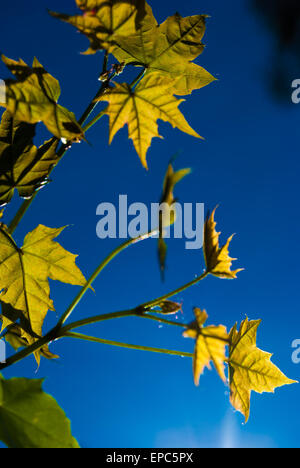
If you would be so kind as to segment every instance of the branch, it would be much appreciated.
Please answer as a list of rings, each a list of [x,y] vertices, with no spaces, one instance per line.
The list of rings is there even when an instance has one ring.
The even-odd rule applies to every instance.
[[[193,354],[185,352],[158,348],[143,346],[135,345],[119,342],[92,337],[76,333],[66,332],[63,337],[73,338],[76,339],[103,344],[130,349],[155,353],[165,354],[178,356],[185,357],[193,357]]]
[[[168,299],[184,291],[197,284],[207,277],[209,274],[209,272],[205,271],[202,275],[190,282],[165,295],[151,301],[145,303],[140,306],[141,309],[150,309],[158,305]]]
[[[126,249],[130,246],[135,244],[139,242],[150,238],[158,233],[158,231],[153,231],[146,234],[142,235],[137,238],[131,239],[127,241],[118,247],[111,253],[107,256],[105,260],[97,267],[95,271],[89,279],[86,284],[72,302],[68,308],[59,320],[58,325],[61,325],[65,323],[86,293],[91,286],[99,275],[103,270],[115,257]]]

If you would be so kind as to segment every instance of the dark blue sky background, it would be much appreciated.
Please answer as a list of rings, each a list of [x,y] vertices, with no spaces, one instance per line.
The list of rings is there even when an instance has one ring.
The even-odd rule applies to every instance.
[[[299,128],[300,106],[293,105],[289,97],[280,103],[272,94],[267,78],[274,60],[274,38],[251,8],[251,0],[191,0],[187,2],[151,0],[151,5],[160,22],[178,10],[183,16],[201,13],[210,14],[205,42],[207,47],[199,62],[220,80],[194,94],[181,107],[191,124],[206,139],[204,143],[162,124],[161,131],[166,139],[154,141],[148,156],[150,172],[143,170],[125,130],[119,133],[112,146],[108,147],[108,125],[106,117],[87,134],[92,147],[85,144],[75,146],[53,174],[53,183],[42,190],[14,237],[21,243],[25,234],[41,223],[51,227],[71,225],[59,239],[67,249],[79,255],[78,264],[88,277],[98,264],[120,241],[100,241],[96,236],[96,206],[104,201],[117,203],[119,194],[128,194],[129,201],[156,202],[160,195],[162,179],[170,157],[180,150],[177,167],[193,167],[193,174],[178,187],[177,195],[183,202],[204,202],[208,209],[220,204],[217,214],[218,226],[226,237],[236,231],[230,252],[240,260],[236,264],[246,269],[235,282],[210,278],[177,298],[183,302],[183,321],[192,321],[192,306],[207,308],[211,323],[230,326],[246,317],[263,319],[258,338],[258,346],[275,354],[273,360],[291,378],[300,380],[300,367],[291,362],[292,340],[300,338],[299,295],[299,243],[300,225],[298,213],[299,149]],[[65,341],[52,345],[52,350],[62,356],[58,362],[43,361],[37,375],[35,361],[31,358],[3,372],[5,376],[47,377],[44,388],[55,396],[71,419],[73,432],[83,447],[260,447],[299,447],[299,387],[295,385],[277,390],[275,395],[253,395],[251,419],[245,427],[241,416],[233,411],[229,403],[228,391],[214,372],[205,372],[199,389],[194,387],[190,360],[117,349],[95,344]],[[98,87],[97,79],[101,65],[101,55],[84,57],[78,54],[87,47],[87,40],[70,27],[49,17],[45,9],[74,12],[73,0],[16,1],[3,3],[0,36],[1,52],[12,58],[21,57],[29,63],[35,54],[47,70],[60,80],[62,91],[60,103],[71,109],[79,116]],[[128,308],[165,293],[194,278],[204,268],[201,251],[185,251],[183,241],[170,241],[166,283],[161,284],[154,239],[126,251],[106,269],[95,284],[96,294],[90,292],[74,313],[74,319]],[[136,318],[89,327],[82,332],[105,338],[176,349],[193,350],[193,342],[180,337],[180,331]],[[58,316],[62,313],[78,289],[51,282],[51,289]],[[20,202],[16,199],[6,213],[10,218]],[[0,77],[8,77],[4,67],[0,66]],[[48,324],[54,323],[55,314],[50,311]],[[286,76],[287,85],[300,74],[296,76]]]

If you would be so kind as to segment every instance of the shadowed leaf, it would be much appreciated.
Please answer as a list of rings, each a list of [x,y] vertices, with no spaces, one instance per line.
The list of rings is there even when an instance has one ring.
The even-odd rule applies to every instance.
[[[80,142],[84,137],[84,133],[80,126],[77,122],[74,114],[56,103],[60,95],[60,87],[58,81],[48,73],[35,57],[32,68],[21,60],[17,62],[2,55],[2,60],[17,79],[9,79],[5,80],[6,90],[6,103],[0,103],[4,107],[11,113],[16,120],[34,124],[42,121],[51,133],[59,139],[64,139],[71,142]]]
[[[29,346],[28,336],[35,338],[40,338],[39,336],[35,335],[31,328],[30,322],[25,317],[22,312],[14,309],[10,304],[6,304],[3,302],[1,303],[2,311],[2,315],[0,315],[0,319],[2,322],[2,329],[7,328],[5,335],[5,340],[17,351],[19,348],[23,348]],[[50,352],[48,345],[44,345],[39,351],[42,356],[48,359],[56,359],[60,357]],[[18,321],[20,323],[14,323]]]
[[[82,14],[72,15],[63,14],[50,11],[49,13],[54,17],[62,20],[77,28],[78,31],[87,36],[90,41],[90,46],[86,53],[93,54],[98,50],[105,49],[109,51],[113,50],[114,46],[114,40],[117,35],[128,36],[135,33],[139,26],[141,20],[144,16],[145,12],[145,0],[76,0],[77,6],[82,10]]]
[[[58,141],[54,139],[44,143],[40,148],[36,148],[33,144],[33,138],[35,131],[35,126],[24,122],[16,121],[8,111],[3,113],[0,129],[0,206],[9,203],[13,195],[15,189],[17,189],[20,196],[26,198],[31,197],[35,191],[39,189],[48,183],[48,176],[50,171],[57,163],[59,159],[56,154],[56,150],[58,145]]]

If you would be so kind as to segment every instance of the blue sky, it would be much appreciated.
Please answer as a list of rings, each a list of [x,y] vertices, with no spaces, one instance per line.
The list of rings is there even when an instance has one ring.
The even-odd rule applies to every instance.
[[[224,236],[237,233],[231,248],[232,255],[239,258],[237,265],[246,269],[235,282],[211,278],[176,298],[183,303],[183,321],[192,321],[192,308],[196,305],[209,311],[210,323],[230,326],[246,317],[263,319],[258,338],[258,346],[275,354],[273,360],[290,378],[300,380],[300,367],[291,362],[292,341],[300,338],[299,294],[299,247],[300,224],[298,214],[299,147],[298,143],[300,106],[274,98],[267,78],[274,60],[274,38],[256,15],[249,0],[210,0],[182,2],[151,0],[151,4],[159,22],[177,11],[183,16],[201,13],[210,14],[205,42],[208,46],[198,62],[217,77],[218,81],[189,97],[181,107],[190,123],[206,140],[201,142],[161,123],[161,131],[166,139],[154,141],[148,155],[149,173],[143,169],[124,129],[108,148],[108,124],[106,118],[89,132],[90,145],[76,145],[53,173],[53,183],[41,191],[14,237],[20,244],[26,233],[42,223],[50,227],[70,226],[60,238],[65,248],[79,255],[78,264],[88,277],[98,264],[120,242],[116,240],[100,241],[96,236],[96,206],[102,202],[117,202],[119,194],[127,194],[130,202],[156,202],[160,195],[162,179],[168,162],[173,154],[181,151],[176,167],[193,167],[193,174],[178,186],[177,195],[183,202],[203,202],[208,210],[220,203],[217,215],[218,225]],[[299,387],[295,385],[276,390],[275,395],[253,395],[251,417],[248,425],[243,425],[243,418],[231,409],[227,390],[214,372],[205,372],[199,388],[194,387],[190,360],[117,349],[95,344],[66,341],[52,345],[52,350],[62,356],[58,362],[43,362],[37,374],[35,362],[30,358],[4,372],[5,376],[47,377],[43,388],[55,396],[71,419],[73,432],[83,447],[299,447],[298,415],[300,407]],[[86,49],[87,41],[70,27],[49,17],[45,9],[74,12],[73,0],[16,1],[2,4],[2,17],[6,18],[0,29],[1,52],[12,58],[21,57],[29,63],[35,54],[46,69],[60,80],[62,90],[61,103],[79,115],[97,90],[101,56],[83,56],[78,53]],[[125,309],[169,291],[194,278],[204,267],[201,251],[185,251],[183,240],[170,241],[166,282],[161,284],[157,262],[156,241],[150,240],[126,251],[106,269],[95,284],[96,294],[90,292],[74,313],[75,319]],[[136,318],[89,327],[84,332],[105,338],[141,344],[192,351],[193,342],[182,338],[180,331]],[[51,282],[51,291],[59,316],[69,304],[77,289]],[[16,198],[5,214],[10,218],[20,203]],[[55,313],[49,312],[48,326],[55,322]],[[299,76],[286,76],[287,84],[300,76],[300,69]],[[1,64],[0,76],[5,78],[7,73]]]

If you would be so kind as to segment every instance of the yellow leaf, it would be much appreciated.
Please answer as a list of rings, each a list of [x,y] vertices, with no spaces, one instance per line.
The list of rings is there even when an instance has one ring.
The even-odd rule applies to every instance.
[[[64,139],[71,142],[79,142],[85,137],[82,129],[76,120],[75,115],[63,107],[57,104],[58,99],[60,95],[60,87],[58,81],[48,73],[45,70],[35,57],[32,68],[21,60],[17,62],[2,55],[2,60],[17,79],[11,79],[5,80],[6,90],[6,103],[0,103],[4,107],[11,113],[16,120],[34,124],[42,121],[53,135],[59,139]]]
[[[229,238],[224,246],[220,247],[219,242],[220,233],[216,232],[216,223],[214,219],[216,208],[208,218],[207,216],[204,229],[204,240],[203,249],[207,271],[208,273],[221,278],[232,279],[236,278],[237,273],[244,270],[242,269],[238,269],[234,271],[231,270],[232,262],[235,260],[229,256],[229,246],[233,236]]]
[[[230,344],[229,357],[229,379],[231,395],[230,400],[235,409],[239,411],[245,416],[246,422],[248,421],[250,412],[250,404],[251,390],[261,394],[265,392],[274,393],[275,388],[291,384],[298,383],[287,378],[271,361],[272,354],[263,351],[256,347],[257,330],[261,320],[251,321],[247,319],[242,322],[239,332],[237,330],[237,326],[234,326],[229,335]]]
[[[91,54],[96,53],[97,50],[105,49],[111,51],[114,47],[114,40],[116,35],[130,36],[131,34],[135,33],[145,13],[145,0],[76,0],[77,6],[82,10],[82,14],[72,16],[66,14],[62,14],[50,11],[51,15],[68,23],[77,28],[80,32],[88,37],[90,41],[90,47],[86,53]]]
[[[216,80],[213,76],[202,67],[192,62],[195,59],[203,52],[204,48],[202,41],[206,27],[206,16],[200,15],[182,18],[178,13],[168,18],[165,22],[158,26],[150,8],[149,7],[138,31],[133,35],[128,37],[124,35],[115,38],[116,47],[112,52],[119,61],[128,64],[133,64],[146,67],[148,74],[157,73],[161,76],[165,76],[171,78],[173,83],[173,93],[179,95],[185,95],[190,94],[193,90],[201,88]]]
[[[149,75],[140,81],[134,91],[127,83],[118,84],[107,92],[101,100],[110,102],[106,111],[110,119],[110,136],[109,141],[111,143],[116,133],[127,123],[129,136],[133,141],[136,150],[144,167],[147,168],[146,156],[152,140],[155,137],[159,137],[157,121],[159,119],[171,123],[174,128],[177,127],[182,131],[197,138],[201,138],[190,126],[178,108],[178,107],[183,100],[176,99],[170,92],[170,80],[156,75]]]
[[[208,318],[207,312],[195,307],[194,312],[196,317],[196,321],[191,323],[188,329],[183,334],[183,336],[195,339],[196,341],[193,363],[194,379],[195,385],[199,385],[200,377],[206,367],[212,369],[210,364],[212,361],[221,379],[226,383],[225,370],[224,372],[225,366],[226,355],[225,353],[228,342],[227,328],[221,325],[217,326],[211,326],[203,327]]]
[[[48,310],[54,310],[53,302],[50,298],[50,288],[48,278],[70,284],[83,286],[87,282],[75,262],[76,256],[67,251],[54,240],[65,228],[53,229],[41,225],[26,236],[23,247],[19,248],[11,236],[0,227],[0,298],[2,302],[9,304],[18,311],[22,311],[30,326],[33,334],[25,332],[24,336],[30,345],[37,339],[32,336],[41,336],[43,323]],[[13,321],[6,320],[4,327]]]

